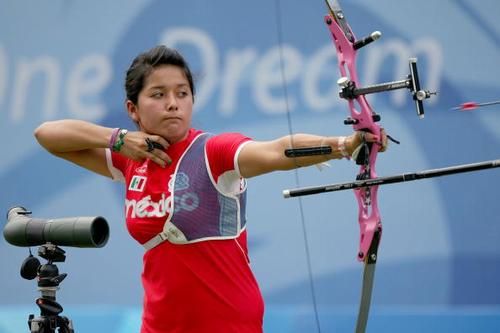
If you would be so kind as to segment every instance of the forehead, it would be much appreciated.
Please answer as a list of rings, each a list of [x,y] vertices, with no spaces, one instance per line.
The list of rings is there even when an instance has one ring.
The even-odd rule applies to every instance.
[[[177,66],[171,65],[161,65],[154,68],[149,75],[145,78],[144,87],[146,88],[154,86],[170,86],[189,85],[188,80],[182,68]]]

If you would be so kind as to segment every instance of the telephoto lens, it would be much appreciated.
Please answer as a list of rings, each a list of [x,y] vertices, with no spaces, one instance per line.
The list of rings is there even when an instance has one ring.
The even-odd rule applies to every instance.
[[[109,238],[109,227],[105,218],[99,216],[95,217],[74,217],[50,219],[31,218],[31,212],[20,206],[17,206],[10,209],[7,213],[7,223],[3,231],[4,237],[7,242],[16,246],[25,247],[41,245],[47,243],[51,243],[56,245],[85,248],[99,248],[105,246]]]

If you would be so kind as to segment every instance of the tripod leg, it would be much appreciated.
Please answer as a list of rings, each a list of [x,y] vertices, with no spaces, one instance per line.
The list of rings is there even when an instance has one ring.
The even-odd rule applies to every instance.
[[[36,317],[32,314],[30,314],[29,317],[28,322],[28,326],[30,330],[30,333],[39,333],[43,332],[43,323],[40,322],[40,318],[34,318]]]
[[[72,321],[70,320],[66,317],[60,317],[60,332],[58,333],[74,333],[73,324],[72,326]]]
[[[29,316],[28,324],[30,331],[30,333],[55,333],[55,328],[51,328],[51,324],[49,319],[47,318],[39,317],[35,318],[33,314]]]

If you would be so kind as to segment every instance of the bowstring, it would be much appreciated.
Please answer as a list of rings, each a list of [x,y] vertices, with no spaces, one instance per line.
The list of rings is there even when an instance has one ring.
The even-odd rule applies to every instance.
[[[295,147],[294,142],[292,120],[289,105],[288,90],[286,82],[286,74],[284,65],[283,36],[283,25],[281,19],[281,0],[275,0],[276,10],[276,18],[277,34],[280,64],[280,69],[283,85],[283,91],[285,99],[286,115],[290,140],[291,148]],[[321,333],[321,327],[317,307],[318,309],[314,284],[313,279],[312,265],[311,261],[310,250],[304,212],[303,203],[301,197],[298,197],[299,209],[302,228],[303,239],[305,247],[305,251],[307,263],[307,268],[309,281],[309,285],[314,312],[316,328],[318,333]],[[294,175],[295,181],[297,188],[300,188],[299,174],[298,170],[300,166],[298,165],[296,157],[293,158],[295,164]]]

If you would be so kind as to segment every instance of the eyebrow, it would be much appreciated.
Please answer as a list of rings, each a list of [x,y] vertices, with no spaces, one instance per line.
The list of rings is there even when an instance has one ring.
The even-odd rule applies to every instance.
[[[147,87],[147,90],[162,89],[166,88],[165,87],[164,85],[154,85],[156,86]],[[176,85],[175,84],[175,88],[178,88],[189,87],[189,84],[185,83],[181,83]]]

